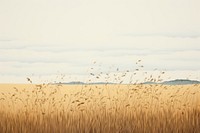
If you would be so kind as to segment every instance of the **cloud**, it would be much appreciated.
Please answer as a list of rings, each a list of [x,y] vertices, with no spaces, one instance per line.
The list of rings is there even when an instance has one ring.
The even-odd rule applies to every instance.
[[[22,76],[33,73],[41,75],[55,74],[58,71],[65,73],[85,74],[85,71],[90,68],[93,61],[97,61],[102,66],[95,66],[103,71],[109,71],[108,68],[113,65],[122,69],[136,68],[135,61],[142,58],[146,70],[150,70],[155,68],[177,71],[179,70],[186,71],[192,70],[199,71],[200,66],[198,57],[200,49],[200,15],[199,0],[170,0],[166,1],[154,0],[126,0],[122,1],[116,0],[84,0],[86,1],[76,0],[71,1],[61,0],[54,1],[42,0],[21,0],[19,1],[11,0],[9,1],[0,1],[0,15],[1,19],[0,24],[0,63],[1,67],[0,74],[9,79],[6,75],[18,75]]]
[[[64,43],[56,43],[28,42],[20,41],[4,42],[0,42],[0,48],[3,49],[23,49],[39,51],[53,51],[58,52],[62,51],[91,50],[103,50],[101,51],[108,50],[114,50],[118,49],[119,50],[124,49],[128,49],[145,50],[143,49],[150,50],[192,50],[196,49],[199,50],[200,48],[199,41],[200,43],[200,38],[172,38],[160,36],[148,36],[150,37],[144,36],[139,36],[135,37],[129,36],[108,36],[108,38],[100,41],[98,40],[91,40],[79,42],[75,41],[72,43],[68,42]]]
[[[0,28],[0,35],[8,36],[11,38],[15,38],[19,40],[32,42],[51,43],[51,42],[58,43],[80,43],[100,42],[109,38],[109,36],[113,36],[119,33],[139,33],[148,35],[157,34],[161,34],[165,36],[176,37],[196,37],[200,31],[200,16],[196,13],[200,11],[198,6],[200,3],[198,0],[186,0],[176,1],[170,0],[166,1],[152,0],[127,0],[123,1],[105,0],[98,1],[88,0],[83,2],[79,0],[72,2],[62,0],[54,1],[48,1],[44,0],[40,1],[31,0],[29,1],[21,0],[18,2],[13,0],[9,1],[1,1],[0,4],[1,17]]]
[[[20,73],[20,74],[33,73],[45,74],[50,73],[56,73],[57,71],[61,71],[64,73],[77,73],[81,74],[85,72],[87,68],[93,67],[92,61],[93,62],[95,61],[101,64],[100,69],[105,71],[109,66],[114,65],[115,67],[119,67],[123,69],[131,69],[136,67],[135,62],[139,59],[143,59],[143,64],[147,70],[151,70],[155,68],[163,69],[168,70],[199,70],[200,66],[198,55],[200,54],[200,51],[196,50],[180,51],[139,51],[129,49],[131,50],[124,50],[92,51],[94,50],[88,51],[76,51],[58,52],[40,51],[28,50],[30,51],[24,50],[1,50],[0,64],[2,68],[1,73],[11,73],[15,74]]]
[[[11,40],[7,39],[0,39],[0,42],[9,42],[14,40],[9,39]]]
[[[144,33],[146,32],[140,33],[122,33],[116,34],[120,36],[124,36],[139,37],[162,37],[177,38],[199,38],[200,36],[200,32],[187,32],[183,33],[185,32],[181,33],[181,32],[179,33],[175,31],[171,31],[173,32],[165,33],[161,33],[163,32],[157,33],[152,33],[154,32],[148,33]]]

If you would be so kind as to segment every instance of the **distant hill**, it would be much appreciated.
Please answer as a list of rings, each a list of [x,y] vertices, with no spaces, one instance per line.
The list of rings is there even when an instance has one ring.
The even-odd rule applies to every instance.
[[[180,85],[195,84],[200,84],[200,81],[195,80],[181,79],[177,79],[175,80],[165,81],[161,83],[151,82],[145,82],[142,84],[156,84],[171,85]],[[107,82],[100,82],[86,83],[78,81],[72,81],[74,82],[62,83],[60,84],[73,85],[89,85],[87,84],[94,85],[109,84],[115,84],[117,83]]]
[[[79,85],[84,84],[86,83],[78,81],[74,81],[72,82],[64,83],[60,83],[62,84],[75,85]]]
[[[106,82],[94,82],[92,83],[87,83],[90,84],[98,84],[96,85],[101,84],[114,84],[116,83]]]
[[[200,84],[200,82],[196,80],[180,79],[175,79],[177,80],[174,80],[162,82],[162,84],[167,85],[181,85],[194,84]]]
[[[99,82],[87,83],[76,81],[72,81],[74,82],[62,83],[61,84],[74,85],[83,85],[88,84],[93,85],[97,84],[95,85],[104,84],[113,84],[115,83],[107,82]]]
[[[143,84],[158,84],[154,82],[149,82],[151,81],[142,83]]]

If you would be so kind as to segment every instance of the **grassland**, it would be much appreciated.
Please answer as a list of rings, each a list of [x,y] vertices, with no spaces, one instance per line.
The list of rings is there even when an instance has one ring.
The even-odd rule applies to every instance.
[[[38,85],[34,84],[0,84],[0,132],[3,133],[200,133],[200,85],[169,86],[165,85],[144,85],[140,84],[136,85],[123,85],[119,84],[107,85],[62,85],[42,84]]]

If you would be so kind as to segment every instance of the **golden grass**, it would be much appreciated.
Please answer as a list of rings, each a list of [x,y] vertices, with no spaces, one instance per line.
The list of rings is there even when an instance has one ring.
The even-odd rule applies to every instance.
[[[200,85],[169,86],[161,85],[114,85],[59,85],[43,84],[39,85],[29,84],[25,85],[15,84],[0,84],[0,132],[3,133],[82,133],[80,132],[89,133],[173,133],[196,133],[200,132]]]

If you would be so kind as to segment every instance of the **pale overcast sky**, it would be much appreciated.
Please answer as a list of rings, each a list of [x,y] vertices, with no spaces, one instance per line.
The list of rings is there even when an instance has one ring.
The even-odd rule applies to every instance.
[[[32,77],[37,82],[44,82],[40,80],[60,80],[55,77],[60,74],[67,75],[64,81],[77,80],[85,81],[87,77],[87,73],[90,73],[89,67],[97,67],[92,71],[114,72],[118,67],[122,71],[136,68],[135,61],[142,59],[143,70],[150,72],[156,69],[166,71],[165,81],[169,76],[173,79],[178,78],[188,78],[200,80],[200,4],[200,0],[97,0],[5,0],[0,0],[0,83],[21,83],[26,82],[26,77]],[[94,60],[98,63],[93,64]]]

